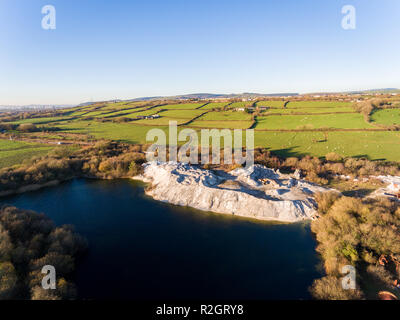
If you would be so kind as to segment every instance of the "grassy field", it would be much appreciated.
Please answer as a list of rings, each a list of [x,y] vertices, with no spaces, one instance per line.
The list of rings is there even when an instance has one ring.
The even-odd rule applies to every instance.
[[[204,121],[233,121],[231,120],[238,121],[250,121],[251,119],[251,115],[247,113],[238,111],[227,111],[223,112],[209,112],[206,114],[200,117],[199,120]]]
[[[249,128],[252,124],[252,122],[250,121],[209,121],[195,120],[189,124],[190,127],[209,128],[222,128],[241,129],[245,129]]]
[[[200,115],[205,112],[207,111],[205,110],[200,109],[198,110],[172,110],[162,111],[160,114],[161,116],[166,117],[180,119],[191,119],[196,117]]]
[[[210,103],[202,107],[201,106],[201,110],[210,110],[215,108],[218,109],[223,108],[223,107],[228,105],[230,103],[226,102],[222,102],[220,103]]]
[[[283,108],[285,101],[261,101],[257,102],[256,106],[261,107],[268,107],[279,108]]]
[[[39,144],[35,144],[17,141],[4,140],[0,140],[0,168],[6,167],[22,163],[24,159],[28,159],[34,156],[38,156],[46,154],[55,147],[53,146]]]
[[[134,124],[139,124],[151,126],[168,126],[170,121],[176,121],[178,125],[182,124],[190,120],[190,119],[173,118],[165,117],[159,117],[161,118],[151,119],[146,119],[138,120],[134,121]]]
[[[164,109],[178,109],[176,110],[183,109],[196,109],[204,105],[206,103],[189,103],[187,104],[177,104],[165,105],[161,107]]]
[[[325,141],[325,136],[323,132],[265,132],[255,131],[255,146],[265,146],[276,153],[285,157],[294,156],[310,155],[320,157],[325,155],[331,152],[335,152],[343,156],[360,157],[367,157],[373,160],[377,160],[400,161],[400,133],[396,132],[328,132],[327,137],[327,141]]]
[[[343,112],[348,113],[356,113],[354,109],[348,107],[324,108],[311,107],[307,108],[271,108],[266,110],[265,113],[272,114],[310,114],[329,113],[339,113]]]
[[[238,108],[245,108],[251,106],[253,104],[250,100],[249,102],[235,102],[229,105],[230,110],[231,109]]]
[[[160,109],[152,109],[148,110],[145,108],[139,108],[135,109],[129,110],[126,109],[109,113],[104,113],[101,117],[100,115],[101,118],[114,117],[124,116],[125,117],[131,117],[133,118],[140,115],[149,115],[157,113]]]
[[[258,117],[255,129],[255,145],[268,148],[283,156],[296,156],[308,154],[321,157],[330,152],[336,152],[344,156],[365,156],[371,159],[383,159],[400,162],[400,133],[393,131],[364,131],[368,129],[377,129],[379,124],[391,125],[400,123],[400,109],[377,110],[371,117],[372,125],[366,122],[361,114],[355,112],[350,103],[338,101],[301,101],[291,102],[283,109],[284,101],[259,101],[256,106],[267,106],[272,107]],[[230,105],[226,111],[210,111],[226,106],[229,102],[197,103],[169,104],[160,106],[155,101],[152,109],[148,103],[138,102],[130,103],[124,102],[101,104],[93,106],[79,107],[65,110],[65,117],[49,117],[18,120],[11,123],[32,123],[59,129],[53,134],[72,133],[87,134],[99,139],[110,139],[130,143],[152,143],[146,140],[146,134],[153,127],[167,132],[169,121],[176,120],[179,125],[178,131],[188,127],[199,131],[203,128],[211,129],[215,128],[246,129],[253,126],[252,115],[233,109],[252,106],[253,102],[248,102],[236,102]],[[46,153],[55,146],[49,145],[37,145],[0,139],[0,167],[17,163],[34,155]],[[122,123],[112,122],[119,117],[136,118],[140,116],[152,115],[157,113],[162,117],[155,119],[141,119]],[[104,122],[83,119],[89,117],[102,118]],[[324,132],[310,132],[311,129],[322,129],[328,130]],[[279,130],[295,130],[299,132],[279,132]],[[328,128],[333,128],[340,131],[329,131]],[[195,120],[189,121],[204,113],[207,112]],[[350,132],[344,129],[356,130]],[[329,113],[321,115],[317,113]]]
[[[367,123],[360,114],[353,113],[349,114],[342,114],[320,115],[287,115],[283,116],[275,115],[263,117],[257,117],[257,124],[255,129],[305,129],[330,128],[353,129],[359,129],[376,128],[372,125]]]
[[[389,125],[393,125],[395,124],[400,125],[400,109],[386,109],[384,110],[379,110],[374,112],[371,117],[371,121],[378,124]]]
[[[11,122],[11,123],[16,124],[20,124],[31,123],[37,125],[51,123],[49,122],[61,121],[65,120],[65,117],[44,117],[42,118],[38,118],[24,119],[16,121]]]
[[[99,122],[81,121],[75,121],[58,126],[61,130],[72,133],[82,133],[86,134],[91,135],[98,139],[109,139],[123,142],[132,143],[145,143],[146,132],[153,127],[139,125],[135,120],[135,125],[130,123],[119,123],[107,122],[103,123]]]
[[[334,101],[293,101],[288,103],[286,107],[291,108],[307,108],[311,107],[322,108],[326,108],[347,107],[351,107],[352,104],[348,102]]]

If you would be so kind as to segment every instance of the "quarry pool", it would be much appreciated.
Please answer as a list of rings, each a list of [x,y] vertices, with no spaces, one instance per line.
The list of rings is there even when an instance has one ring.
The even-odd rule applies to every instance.
[[[312,236],[308,223],[276,224],[219,214],[205,212],[155,201],[145,195],[143,183],[126,180],[103,181],[78,179],[52,187],[0,199],[0,205],[8,204],[44,213],[54,220],[56,224],[71,224],[89,241],[89,251],[77,268],[75,279],[81,299],[299,299],[311,299],[308,289],[314,279],[322,276],[317,268],[319,260],[315,250],[316,243]]]

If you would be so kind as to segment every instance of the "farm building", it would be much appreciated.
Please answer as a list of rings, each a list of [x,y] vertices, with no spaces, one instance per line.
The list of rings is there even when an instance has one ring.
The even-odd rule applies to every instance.
[[[160,115],[156,114],[155,115],[145,116],[139,116],[136,118],[141,119],[155,119],[160,118]]]

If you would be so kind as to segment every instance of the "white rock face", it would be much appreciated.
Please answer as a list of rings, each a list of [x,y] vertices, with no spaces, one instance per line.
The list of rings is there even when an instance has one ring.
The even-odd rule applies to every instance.
[[[172,162],[165,163],[155,162],[144,163],[144,175],[133,178],[151,183],[151,187],[146,193],[155,199],[177,205],[193,207],[202,210],[266,220],[275,220],[285,222],[294,222],[309,219],[313,219],[316,212],[313,197],[314,192],[325,192],[330,190],[305,181],[296,179],[290,175],[286,175],[259,165],[255,165],[247,169],[241,168],[229,172],[204,170],[187,164]]]
[[[398,201],[400,201],[399,197],[398,199],[398,195],[400,192],[400,177],[396,176],[373,176],[371,177],[377,179],[386,184],[388,185],[386,186],[378,189],[369,195],[368,197],[374,198],[377,197],[386,197],[393,200]]]

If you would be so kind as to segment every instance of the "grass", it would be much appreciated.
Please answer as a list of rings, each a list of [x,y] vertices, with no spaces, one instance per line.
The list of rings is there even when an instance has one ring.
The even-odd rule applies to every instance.
[[[238,108],[244,108],[249,107],[253,105],[253,102],[249,101],[247,102],[235,102],[229,105],[229,109]]]
[[[387,109],[383,110],[379,110],[374,112],[371,117],[371,121],[372,121],[378,124],[389,125],[396,125],[394,124],[400,125],[400,109]]]
[[[252,121],[211,121],[195,120],[189,124],[190,127],[209,128],[221,128],[240,129],[245,129],[249,128],[252,124]]]
[[[210,110],[215,108],[217,109],[222,108],[230,103],[226,102],[222,102],[220,103],[210,103],[200,108],[200,110]]]
[[[17,124],[21,124],[30,123],[39,125],[40,124],[46,124],[52,122],[65,120],[65,117],[44,117],[42,118],[36,118],[24,119],[16,121],[15,121],[9,123]]]
[[[258,102],[257,102],[256,106],[260,107],[267,106],[265,107],[270,107],[283,108],[285,101],[260,101]]]
[[[343,156],[366,156],[373,160],[382,159],[393,161],[400,161],[400,133],[393,131],[380,131],[328,132],[326,137],[324,132],[276,132],[282,129],[288,130],[314,128],[361,129],[376,128],[376,126],[366,123],[361,114],[355,113],[349,102],[309,101],[290,102],[287,108],[280,108],[284,101],[262,101],[257,104],[274,107],[259,117],[255,132],[255,145],[266,147],[283,156],[297,156],[309,154],[313,156],[323,157],[330,152],[335,152]],[[248,129],[252,124],[251,115],[243,112],[233,111],[227,111],[215,112],[210,109],[226,107],[227,102],[217,102],[208,104],[200,108],[205,103],[194,103],[174,104],[152,108],[142,107],[144,103],[110,103],[95,111],[96,106],[70,109],[66,117],[50,117],[19,120],[18,123],[41,123],[45,126],[58,127],[63,132],[88,134],[100,139],[108,139],[131,143],[153,143],[146,140],[146,133],[153,128],[161,129],[167,133],[169,121],[177,120],[179,125],[207,111],[211,111],[186,126],[179,126],[178,131],[190,126],[199,132],[202,128],[213,128]],[[17,163],[28,156],[47,152],[51,147],[41,145],[15,143],[14,151],[10,145],[6,148],[4,141],[0,146],[0,166]],[[400,109],[395,109],[377,110],[371,117],[376,124],[400,124]],[[162,118],[137,120],[126,123],[87,121],[80,119],[92,115],[98,117],[105,117],[109,116],[134,118],[159,113]],[[252,105],[254,103],[250,102],[236,102],[229,106],[230,109]],[[337,113],[326,115],[315,115],[322,112]],[[309,115],[295,115],[294,112],[311,114]],[[262,131],[264,129],[278,130],[274,132]],[[268,115],[272,113],[281,113],[286,115]],[[339,112],[354,112],[344,114]],[[77,118],[71,120],[72,115]]]
[[[320,107],[330,108],[343,107],[343,106],[347,107],[351,107],[352,104],[350,102],[330,101],[292,101],[287,104],[288,109],[289,108],[304,108],[315,107],[322,108]]]
[[[60,129],[68,132],[75,133],[82,133],[91,135],[98,139],[107,139],[114,140],[131,143],[145,143],[146,133],[153,127],[136,125],[132,123],[137,123],[136,121],[131,123],[119,123],[107,122],[103,123],[99,122],[83,121],[75,121],[66,124],[60,125]]]
[[[186,104],[174,104],[162,106],[163,109],[196,109],[204,105],[206,103],[188,103]]]
[[[255,129],[306,129],[329,128],[354,129],[360,129],[375,128],[373,125],[366,123],[360,114],[355,113],[353,114],[343,114],[321,115],[293,115],[281,116],[277,115],[275,116],[257,117],[257,124]]]
[[[191,119],[198,116],[206,111],[203,110],[201,109],[198,110],[169,110],[161,112],[160,115],[164,117],[174,118],[179,119]]]
[[[20,164],[26,159],[29,159],[35,156],[45,155],[55,147],[42,144],[36,144],[17,141],[4,140],[0,140],[0,168],[8,167]]]
[[[125,117],[131,117],[133,118],[139,115],[148,115],[156,113],[159,109],[155,110],[155,109],[148,110],[144,108],[137,108],[139,109],[127,110],[125,109],[108,113],[104,113],[101,117],[103,118],[112,117],[124,116]],[[143,112],[144,114],[141,113]]]
[[[146,119],[136,120],[132,123],[135,124],[153,126],[168,126],[170,121],[176,121],[178,125],[182,124],[188,121],[188,119],[180,119],[164,117],[159,117],[161,118],[151,119]]]
[[[327,136],[328,138],[326,142],[324,132],[259,132],[255,131],[255,146],[261,146],[270,148],[270,150],[284,157],[306,155],[308,154],[313,156],[322,157],[331,152],[335,152],[343,156],[350,157],[367,157],[372,160],[377,160],[379,159],[391,161],[399,161],[400,147],[400,133],[396,132],[328,132]]]
[[[320,107],[321,108],[315,107],[310,107],[306,108],[272,108],[265,111],[265,113],[270,114],[304,114],[304,113],[308,114],[329,113],[338,113],[342,112],[351,113],[356,113],[354,109],[350,107],[338,107],[334,108]]]
[[[152,108],[154,109],[146,109],[139,111],[131,111],[130,113],[127,111],[121,112],[116,115],[121,114],[121,116],[131,118],[135,118],[139,116],[146,116],[153,115],[159,112],[162,109],[156,108]],[[117,114],[111,114],[113,116]]]
[[[243,121],[243,120],[250,121],[251,119],[251,115],[245,112],[235,111],[226,111],[224,112],[210,112],[206,114],[199,118],[199,120],[204,121],[230,121],[228,120]]]

